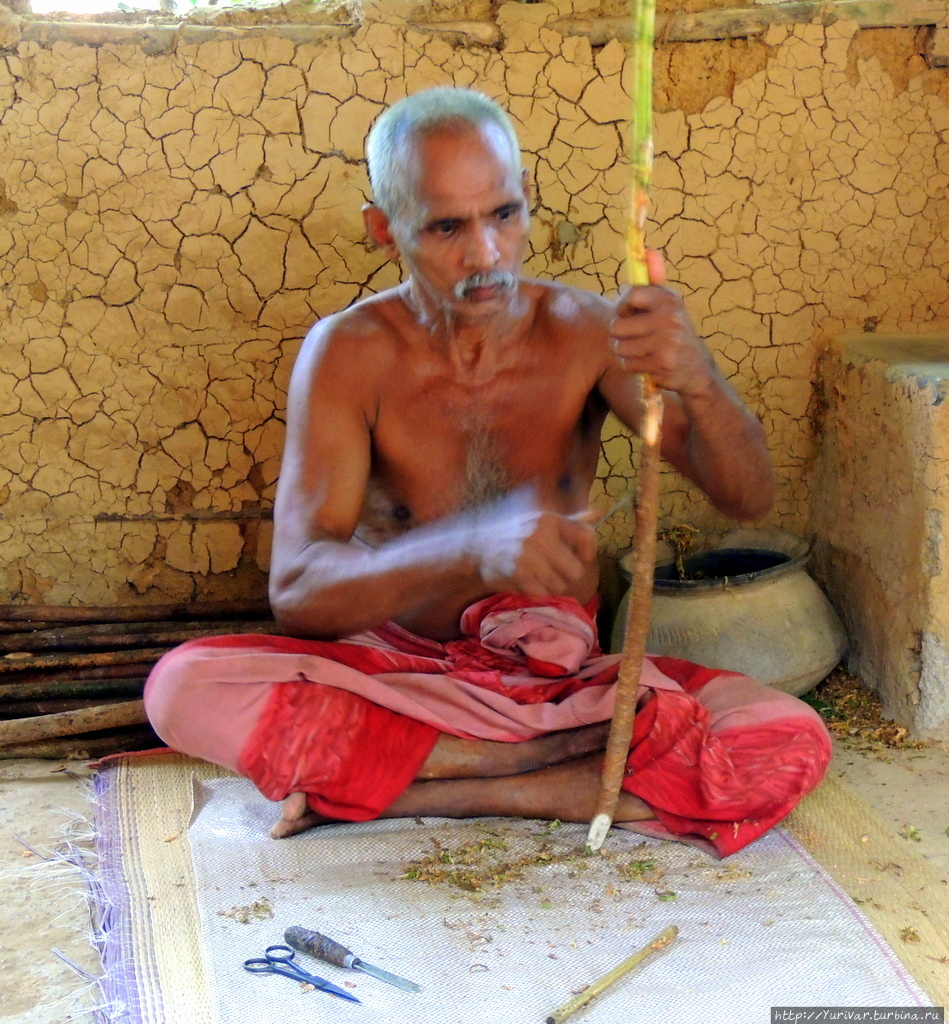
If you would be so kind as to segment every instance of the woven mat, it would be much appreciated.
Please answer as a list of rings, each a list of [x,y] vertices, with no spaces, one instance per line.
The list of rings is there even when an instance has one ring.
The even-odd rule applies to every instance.
[[[734,1024],[768,1019],[764,1004],[777,1005],[946,1005],[947,1001],[949,896],[930,868],[839,783],[827,782],[779,829],[730,860],[718,863],[689,848],[613,831],[606,848],[612,858],[572,874],[565,864],[477,898],[398,878],[408,855],[431,851],[433,841],[450,850],[486,831],[515,847],[549,835],[541,822],[431,820],[330,826],[278,844],[265,838],[264,824],[277,810],[224,770],[176,755],[133,757],[110,765],[99,774],[100,883],[109,909],[101,924],[107,1010],[100,1019],[118,1024],[237,1024],[267,1020],[469,1021],[473,999],[485,1024],[537,1021],[672,922],[681,925],[680,938],[649,965],[576,1016],[579,1024],[709,1020],[710,1007]],[[321,928],[371,961],[426,985],[423,994],[409,996],[373,981],[348,982],[364,1006],[301,991],[288,980],[246,975],[239,964],[279,939],[288,923]],[[663,877],[620,878],[614,871],[632,858],[662,866]],[[233,911],[259,902],[276,907],[273,918],[242,920]],[[582,846],[585,826],[563,826],[554,833],[561,844]],[[309,960],[306,967],[342,985],[352,974]],[[693,995],[703,1011],[688,1010]]]

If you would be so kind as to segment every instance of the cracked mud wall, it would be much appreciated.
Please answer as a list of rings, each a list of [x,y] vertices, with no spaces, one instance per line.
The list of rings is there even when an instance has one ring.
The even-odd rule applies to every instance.
[[[852,639],[847,666],[882,697],[886,714],[921,736],[943,738],[949,733],[949,571],[949,403],[949,379],[935,379],[880,359],[869,360],[849,353],[845,336],[821,360],[819,393],[824,430],[814,483],[821,497],[814,516],[816,565]]]
[[[302,336],[315,319],[398,281],[398,271],[365,245],[359,208],[369,192],[361,151],[366,130],[385,103],[432,84],[475,85],[501,101],[515,118],[537,195],[528,271],[612,294],[620,285],[629,178],[622,154],[628,67],[623,42],[595,42],[568,26],[591,5],[565,2],[440,9],[429,16],[481,18],[487,34],[438,30],[405,19],[406,6],[367,7],[354,27],[235,28],[173,38],[143,26],[125,42],[66,26],[45,35],[7,18],[0,31],[0,599],[69,603],[235,596],[263,591],[274,483],[278,474],[287,377]],[[814,438],[812,386],[816,353],[838,331],[870,323],[908,330],[949,317],[949,84],[916,56],[913,30],[885,30],[872,46],[854,23],[774,27],[760,38],[660,44],[657,53],[657,161],[649,243],[665,249],[676,286],[727,375],[766,424],[781,482],[772,522],[804,533],[808,523]],[[599,505],[626,490],[633,445],[610,423],[596,496]],[[722,523],[695,490],[666,474],[663,518],[712,528]],[[619,516],[602,535],[607,548],[626,547],[631,522]]]

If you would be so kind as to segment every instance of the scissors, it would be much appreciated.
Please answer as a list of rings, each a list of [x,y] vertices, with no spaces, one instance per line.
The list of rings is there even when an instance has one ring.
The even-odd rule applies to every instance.
[[[267,947],[264,957],[247,959],[243,965],[245,970],[252,973],[266,973],[279,974],[303,983],[311,984],[316,988],[354,1002],[361,1002],[359,999],[323,978],[306,972],[294,962],[295,952],[290,946],[278,944]]]

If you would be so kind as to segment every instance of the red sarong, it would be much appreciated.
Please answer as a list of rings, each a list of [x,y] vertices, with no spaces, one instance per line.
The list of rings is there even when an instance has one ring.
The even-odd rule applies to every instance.
[[[611,716],[619,656],[600,656],[590,615],[573,600],[497,595],[468,608],[462,621],[463,639],[440,645],[392,625],[342,641],[314,641],[283,637],[240,636],[191,641],[164,657],[150,679],[145,703],[159,708],[163,689],[185,693],[192,685],[270,685],[264,706],[240,753],[238,767],[269,799],[280,800],[293,792],[305,792],[312,810],[331,819],[366,820],[379,816],[414,779],[442,731],[466,738],[519,741],[550,732],[606,720]],[[636,832],[695,841],[722,856],[735,852],[779,822],[822,778],[831,754],[830,739],[818,715],[803,702],[741,676],[669,658],[647,658],[640,685],[654,696],[637,714],[624,789],[642,799],[655,812],[656,820],[629,824]],[[165,701],[162,716],[170,745],[202,757],[198,739],[177,745],[172,701]]]

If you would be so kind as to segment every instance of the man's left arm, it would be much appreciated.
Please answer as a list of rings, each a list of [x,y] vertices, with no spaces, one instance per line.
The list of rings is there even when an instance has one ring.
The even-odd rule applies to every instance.
[[[759,518],[768,512],[774,499],[774,477],[763,428],[722,375],[704,343],[697,336],[679,295],[664,287],[665,276],[660,255],[651,251],[648,256],[651,285],[632,288],[620,299],[609,327],[610,364],[600,381],[599,390],[615,415],[637,432],[642,412],[638,374],[648,373],[665,394],[661,454],[682,474],[702,488],[719,510],[741,521]]]

